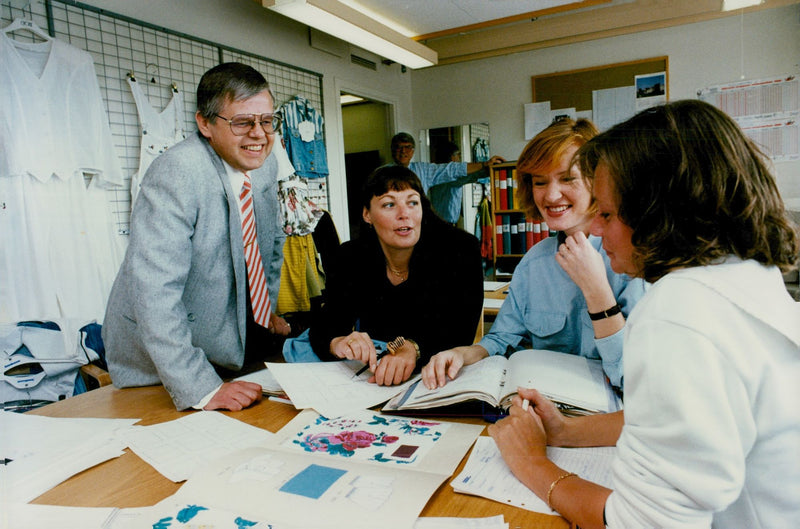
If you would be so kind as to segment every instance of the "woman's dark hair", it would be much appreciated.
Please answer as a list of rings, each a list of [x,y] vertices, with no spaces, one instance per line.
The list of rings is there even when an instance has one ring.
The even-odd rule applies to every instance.
[[[798,236],[788,219],[774,179],[760,150],[725,113],[711,105],[698,100],[684,100],[648,109],[596,137],[583,146],[576,156],[584,177],[592,179],[597,165],[602,164],[608,169],[611,188],[616,200],[620,219],[632,229],[632,242],[640,275],[649,281],[655,281],[674,269],[707,265],[730,254],[778,267],[785,272],[797,266]]]
[[[514,199],[530,218],[539,221],[543,219],[534,202],[533,194],[532,173],[542,174],[548,172],[559,164],[562,156],[567,149],[574,146],[580,147],[599,133],[593,122],[583,118],[576,120],[565,118],[554,122],[535,136],[524,148],[518,159],[516,177],[518,186]]]
[[[249,65],[234,62],[220,64],[210,69],[202,76],[197,89],[197,112],[212,123],[216,120],[216,116],[228,101],[238,101],[248,99],[266,90],[270,93],[274,104],[275,100],[268,83],[262,74]]]
[[[369,209],[373,197],[381,196],[390,191],[399,191],[407,189],[412,189],[420,194],[423,213],[423,218],[431,215],[435,215],[432,210],[430,201],[426,196],[422,185],[417,174],[405,167],[397,165],[385,165],[376,169],[368,176],[362,189],[361,199],[361,203],[364,208]]]

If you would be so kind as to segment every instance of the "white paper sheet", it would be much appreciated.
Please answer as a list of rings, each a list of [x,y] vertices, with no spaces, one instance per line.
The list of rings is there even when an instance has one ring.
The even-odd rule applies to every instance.
[[[483,306],[486,310],[486,308],[501,309],[502,305],[505,300],[503,299],[488,298],[484,298],[483,302]]]
[[[462,472],[451,481],[454,491],[483,497],[502,503],[545,514],[557,514],[515,477],[504,461],[494,440],[487,436],[480,436],[476,442]],[[558,466],[568,471],[576,473],[582,478],[607,487],[611,487],[611,464],[616,454],[616,447],[570,448],[547,447],[547,456]]]
[[[199,411],[178,419],[150,426],[134,427],[125,434],[125,438],[132,450],[141,458],[170,480],[178,482],[188,479],[197,469],[220,457],[240,449],[255,446],[261,446],[269,442],[274,434],[268,431],[248,424],[215,411]]]
[[[312,408],[325,417],[334,417],[354,411],[367,409],[385,402],[403,391],[412,383],[418,379],[419,375],[413,376],[403,384],[395,386],[380,386],[366,381],[373,375],[369,370],[354,378],[355,373],[365,365],[355,360],[334,362],[290,363],[267,363],[268,367],[298,410]]]
[[[501,281],[484,281],[483,286],[484,284],[483,290],[486,292],[493,292],[501,289],[502,288],[507,288],[510,284],[509,282]]]
[[[508,529],[509,525],[504,520],[503,515],[491,516],[493,517],[477,518],[436,517],[422,517],[418,518],[413,529]]]
[[[93,529],[102,529],[105,523],[115,512],[117,508],[90,508],[12,503],[2,502],[2,513],[0,517],[0,526],[10,529],[21,528]]]
[[[277,381],[272,373],[267,369],[264,369],[238,377],[234,380],[242,380],[256,383],[262,386],[262,392],[266,394],[277,394],[283,391],[280,385]]]
[[[100,509],[52,507],[52,514],[46,520],[58,520],[57,514],[65,509],[75,510],[69,516],[78,517],[82,514],[95,517],[87,519],[87,524],[52,525],[40,527],[57,527],[61,529],[140,529],[144,527],[168,527],[172,529],[195,529],[199,527],[218,529],[241,529],[245,526],[249,529],[308,529],[306,525],[286,524],[252,517],[245,513],[207,506],[200,502],[178,503],[172,496],[154,506],[123,509],[102,509],[104,511],[113,511],[104,524],[96,523],[101,514],[92,512]],[[413,529],[509,529],[502,515],[482,518],[433,517],[420,517],[414,522]],[[34,520],[34,518],[22,518],[22,520]]]
[[[73,475],[107,460],[121,456],[126,445],[119,435],[140,419],[53,418],[35,415],[0,412],[0,459],[11,459],[9,463],[0,466],[0,481],[4,484],[3,501],[27,503]]]

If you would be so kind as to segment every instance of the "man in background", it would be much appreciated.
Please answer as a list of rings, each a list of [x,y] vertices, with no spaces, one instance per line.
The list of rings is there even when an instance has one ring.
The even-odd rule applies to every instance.
[[[455,149],[451,154],[451,160],[445,163],[412,162],[415,150],[415,140],[411,135],[405,132],[400,132],[391,139],[391,151],[394,164],[409,168],[417,174],[423,185],[424,190],[431,200],[434,211],[447,222],[455,225],[458,221],[461,214],[462,188],[465,184],[477,182],[481,177],[488,177],[488,166],[506,161],[500,156],[493,156],[486,162],[465,163],[460,161],[460,152],[455,144],[451,144]]]

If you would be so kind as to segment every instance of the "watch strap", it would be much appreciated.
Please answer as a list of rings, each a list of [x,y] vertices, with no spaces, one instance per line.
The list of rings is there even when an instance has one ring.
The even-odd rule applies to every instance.
[[[605,310],[598,312],[593,313],[591,312],[588,313],[591,320],[595,321],[605,319],[620,313],[622,309],[618,303]]]

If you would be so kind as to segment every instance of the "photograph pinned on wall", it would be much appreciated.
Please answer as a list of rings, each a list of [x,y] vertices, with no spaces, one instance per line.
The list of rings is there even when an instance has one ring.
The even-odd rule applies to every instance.
[[[666,79],[666,72],[659,72],[650,74],[636,75],[635,79],[636,112],[654,106],[665,103],[667,100],[666,94],[667,90]]]

